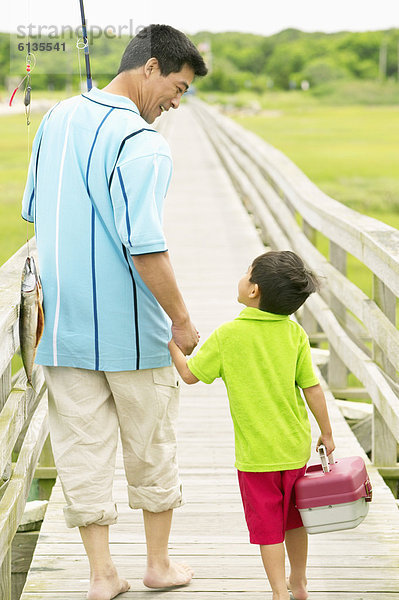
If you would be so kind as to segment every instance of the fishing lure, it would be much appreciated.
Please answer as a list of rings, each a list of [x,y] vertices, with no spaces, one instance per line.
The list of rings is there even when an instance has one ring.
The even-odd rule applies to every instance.
[[[27,126],[31,125],[30,124],[31,96],[32,87],[31,86],[31,74],[36,65],[36,59],[33,53],[28,52],[26,59],[26,74],[14,90],[10,98],[9,105],[11,107],[15,96],[18,90],[22,85],[25,82],[24,102],[26,119],[27,119]]]

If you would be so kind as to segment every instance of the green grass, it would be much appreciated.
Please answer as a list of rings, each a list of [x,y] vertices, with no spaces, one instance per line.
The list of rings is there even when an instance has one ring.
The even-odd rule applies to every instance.
[[[338,80],[314,87],[305,92],[298,90],[287,91],[279,90],[269,90],[261,94],[246,89],[234,94],[223,92],[203,92],[199,85],[199,93],[202,98],[211,103],[217,103],[224,106],[228,105],[238,107],[259,106],[264,109],[280,109],[319,106],[394,106],[398,106],[399,90],[399,85],[397,81],[391,80],[381,82],[370,80]]]
[[[399,107],[367,107],[361,106],[339,107],[312,106],[307,108],[302,106],[270,113],[251,116],[234,116],[235,120],[245,127],[250,129],[281,150],[296,163],[313,182],[330,196],[359,212],[372,216],[399,229],[399,175],[397,159],[399,132]]]
[[[27,224],[21,219],[21,205],[28,167],[28,153],[27,128],[24,114],[23,115],[0,116],[0,125],[2,133],[0,137],[0,260],[1,265],[25,243],[27,235]],[[41,119],[42,115],[32,115],[30,130],[30,141],[32,141]],[[33,236],[33,227],[29,225],[29,236]]]

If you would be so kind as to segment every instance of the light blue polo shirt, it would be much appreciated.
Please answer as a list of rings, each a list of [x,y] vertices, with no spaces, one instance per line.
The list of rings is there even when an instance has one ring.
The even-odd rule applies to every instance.
[[[172,164],[169,146],[163,137],[141,117],[136,106],[130,99],[93,88],[90,92],[60,102],[45,115],[34,140],[28,178],[23,200],[22,217],[34,223],[44,297],[45,327],[36,358],[38,364],[53,366],[66,366],[108,371],[132,370],[169,366],[171,361],[167,345],[170,336],[170,320],[140,277],[134,266],[132,255],[163,252],[167,249],[162,227],[163,206],[171,175]]]

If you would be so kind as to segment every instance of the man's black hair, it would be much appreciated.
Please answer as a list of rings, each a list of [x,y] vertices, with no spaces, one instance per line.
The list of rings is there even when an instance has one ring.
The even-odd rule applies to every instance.
[[[159,64],[161,75],[166,76],[173,72],[179,72],[185,64],[192,68],[196,76],[205,76],[208,70],[201,55],[193,43],[182,32],[167,25],[151,24],[143,29],[130,41],[123,54],[119,68],[118,74],[128,70],[137,68],[143,65],[151,58],[156,58]]]
[[[305,302],[309,295],[317,290],[319,285],[317,277],[307,269],[300,257],[291,251],[271,251],[261,255],[254,259],[249,282],[258,284],[260,292],[260,299],[259,308],[264,311],[277,314],[291,315]]]

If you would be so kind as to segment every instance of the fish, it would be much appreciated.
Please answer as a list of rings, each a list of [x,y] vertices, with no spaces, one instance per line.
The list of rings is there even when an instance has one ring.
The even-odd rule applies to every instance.
[[[42,335],[44,327],[43,296],[41,283],[33,256],[27,256],[22,274],[21,287],[21,294],[19,320],[19,327],[20,349],[24,369],[29,383],[32,387],[32,379],[33,367],[38,345]]]

